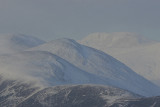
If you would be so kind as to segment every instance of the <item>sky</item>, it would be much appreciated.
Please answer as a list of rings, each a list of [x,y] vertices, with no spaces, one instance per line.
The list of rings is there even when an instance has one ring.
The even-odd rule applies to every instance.
[[[65,37],[65,38],[80,39],[86,36],[91,33],[98,32],[109,32],[107,33],[116,32],[133,32],[138,34],[143,35],[152,39],[160,41],[160,13],[159,15],[160,7],[160,0],[0,0],[0,33],[17,33],[36,36],[42,39],[48,40],[60,38]]]

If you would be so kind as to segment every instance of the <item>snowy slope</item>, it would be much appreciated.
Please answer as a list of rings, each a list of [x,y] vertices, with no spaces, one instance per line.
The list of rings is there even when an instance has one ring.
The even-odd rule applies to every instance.
[[[77,68],[90,74],[95,76],[99,79],[103,81],[104,82],[98,83],[101,84],[110,85],[114,86],[131,91],[138,94],[146,96],[159,95],[160,91],[160,88],[156,86],[142,77],[138,75],[133,71],[129,68],[117,60],[110,56],[102,52],[95,49],[84,46],[79,44],[75,41],[70,39],[58,39],[39,46],[34,48],[30,49],[30,51],[46,51],[54,54],[64,59],[73,65]],[[97,83],[97,79],[96,81],[92,82],[93,83]]]
[[[156,41],[153,41],[141,36],[130,33],[120,32],[122,33],[114,33],[110,34],[106,33],[95,33],[88,36],[79,42],[83,44],[103,51],[111,55],[119,60],[123,62],[132,69],[139,74],[150,80],[160,86],[160,76],[159,78],[160,72],[159,73],[160,67],[160,56],[159,58],[160,53],[159,49],[160,45],[160,43]]]
[[[0,34],[0,54],[13,53],[25,50],[26,49],[39,45],[45,43],[44,41],[39,39],[32,36],[30,36],[19,34]]]

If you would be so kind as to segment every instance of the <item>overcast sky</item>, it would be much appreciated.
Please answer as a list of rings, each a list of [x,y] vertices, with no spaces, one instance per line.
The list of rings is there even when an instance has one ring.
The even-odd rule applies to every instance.
[[[96,32],[134,32],[155,39],[160,40],[160,0],[0,0],[0,33],[20,33],[24,34],[37,36],[43,39],[49,40],[52,39],[63,37],[76,39],[80,39],[85,36],[91,33]]]

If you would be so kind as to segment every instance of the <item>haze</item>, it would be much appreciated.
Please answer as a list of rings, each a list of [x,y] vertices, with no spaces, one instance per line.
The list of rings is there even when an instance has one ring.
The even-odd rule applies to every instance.
[[[75,39],[80,39],[86,36],[91,33],[98,32],[108,32],[106,33],[115,32],[133,32],[138,34],[143,35],[155,40],[160,40],[160,20],[159,22],[160,16],[159,12],[160,8],[160,0],[0,0],[0,33],[20,33],[28,35],[33,35],[46,40],[54,39],[63,37]]]

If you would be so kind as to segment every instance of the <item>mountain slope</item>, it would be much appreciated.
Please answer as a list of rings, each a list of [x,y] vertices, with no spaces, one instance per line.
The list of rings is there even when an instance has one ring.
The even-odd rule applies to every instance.
[[[155,83],[160,86],[160,77],[159,79],[160,71],[159,73],[160,65],[160,56],[159,58],[160,50],[159,52],[160,43],[155,41],[150,40],[140,36],[130,33],[114,33],[110,34],[104,33],[94,33],[96,34],[92,34],[80,41],[79,42],[85,45],[96,48],[109,54],[121,61],[123,62],[131,68],[136,72],[141,75]]]
[[[34,48],[30,49],[30,51],[46,51],[54,54],[64,59],[75,66],[76,67],[92,75],[94,75],[98,77],[99,79],[105,81],[102,83],[98,83],[101,84],[110,85],[114,86],[131,91],[138,94],[146,96],[151,96],[158,95],[160,91],[158,87],[145,79],[142,77],[138,75],[126,66],[117,60],[110,56],[102,52],[95,49],[84,46],[79,44],[73,40],[69,39],[58,39],[39,46]]]
[[[41,44],[45,43],[44,41],[32,36],[30,36],[19,34],[0,34],[0,54],[16,53],[17,52],[22,51],[29,48],[40,45]]]

